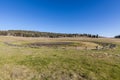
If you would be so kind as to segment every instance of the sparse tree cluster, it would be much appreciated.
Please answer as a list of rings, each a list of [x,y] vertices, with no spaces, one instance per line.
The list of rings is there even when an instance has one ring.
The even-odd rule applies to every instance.
[[[9,30],[7,31],[0,31],[0,35],[5,36],[14,36],[27,37],[45,37],[54,38],[67,37],[86,37],[95,38],[99,38],[99,36],[98,35],[86,34],[70,34],[62,33],[58,33],[44,32],[32,31],[18,30]]]

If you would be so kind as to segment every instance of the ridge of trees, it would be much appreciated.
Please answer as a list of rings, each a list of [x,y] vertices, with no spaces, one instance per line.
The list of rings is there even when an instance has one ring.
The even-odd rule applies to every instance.
[[[120,35],[118,35],[113,38],[120,38]]]
[[[88,37],[93,38],[97,38],[101,37],[97,35],[99,34],[96,35],[88,34],[76,34],[78,33],[74,34],[60,33],[44,32],[34,31],[20,30],[9,30],[5,31],[1,30],[0,33],[0,35],[5,36],[14,36],[27,37],[45,37],[54,38],[67,37]]]

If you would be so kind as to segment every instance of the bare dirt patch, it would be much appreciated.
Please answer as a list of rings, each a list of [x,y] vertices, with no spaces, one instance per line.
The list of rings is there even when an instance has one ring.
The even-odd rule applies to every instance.
[[[58,46],[56,47],[61,46],[68,46],[72,44],[72,42],[48,42],[50,43],[46,42],[48,43],[37,42],[35,43],[31,43],[27,45],[29,46],[36,47],[40,47],[44,46],[49,47],[53,47]]]

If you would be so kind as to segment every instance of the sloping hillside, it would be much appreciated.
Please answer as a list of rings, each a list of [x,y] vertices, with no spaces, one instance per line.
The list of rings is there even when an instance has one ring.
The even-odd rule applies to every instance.
[[[78,33],[74,34],[60,33],[44,32],[32,31],[18,30],[9,30],[7,31],[0,31],[0,35],[6,36],[10,35],[8,36],[15,36],[28,37],[47,37],[54,38],[67,37],[85,37],[96,38],[100,37],[98,35],[86,34],[76,34]]]

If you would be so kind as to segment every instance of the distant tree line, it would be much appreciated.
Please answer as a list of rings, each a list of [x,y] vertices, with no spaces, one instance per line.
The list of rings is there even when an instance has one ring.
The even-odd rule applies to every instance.
[[[118,35],[113,38],[120,38],[120,35]]]
[[[89,34],[70,34],[62,33],[58,33],[44,32],[33,31],[19,30],[8,30],[6,31],[0,31],[0,35],[5,36],[14,36],[27,37],[45,37],[54,38],[67,37],[87,37],[94,38],[98,38],[101,36]]]

